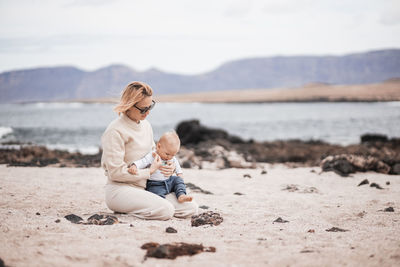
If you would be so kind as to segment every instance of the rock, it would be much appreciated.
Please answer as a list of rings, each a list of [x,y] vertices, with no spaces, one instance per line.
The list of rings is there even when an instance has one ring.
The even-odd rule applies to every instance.
[[[88,218],[86,223],[83,224],[103,225],[110,225],[115,224],[119,222],[117,217],[109,215],[104,215],[94,214]]]
[[[250,174],[245,174],[244,173],[243,178],[252,178]]]
[[[186,187],[191,189],[194,193],[195,192],[206,194],[210,194],[213,195],[213,193],[209,191],[205,190],[204,190],[201,188],[191,183],[186,183]]]
[[[200,207],[199,205],[199,208],[204,209],[209,209],[209,207],[205,205],[201,205]]]
[[[177,233],[177,230],[172,227],[167,227],[166,230],[167,233]]]
[[[370,186],[370,187],[374,187],[378,189],[383,189],[379,184],[375,183],[371,183]]]
[[[299,190],[298,186],[294,184],[288,184],[290,185],[285,185],[287,186],[283,189],[281,190],[286,190],[290,192],[294,192],[298,190]]]
[[[73,223],[79,224],[92,225],[111,225],[117,223],[118,223],[118,218],[114,216],[107,215],[103,215],[95,214],[89,217],[86,223],[81,217],[80,217],[74,214],[70,214],[70,215],[65,216],[65,218]]]
[[[262,170],[261,173],[261,175],[267,174],[267,171],[266,170]]]
[[[394,208],[392,207],[388,207],[384,209],[384,212],[394,212]]]
[[[387,180],[386,185],[390,185],[390,181],[388,181]]]
[[[174,259],[179,256],[183,256],[187,255],[191,256],[197,254],[201,252],[214,252],[216,251],[215,247],[205,247],[201,244],[190,244],[182,242],[180,243],[164,244],[160,245],[157,243],[152,242],[144,244],[141,248],[147,250],[145,257],[163,258],[168,259]]]
[[[339,175],[343,177],[347,177],[350,173],[355,173],[355,170],[351,163],[346,159],[340,158],[333,158],[330,160],[326,160],[323,162],[321,167],[323,171],[327,172],[328,171],[333,171]]]
[[[400,163],[397,163],[393,165],[391,169],[391,174],[395,174],[398,175],[400,174]]]
[[[345,232],[350,230],[348,230],[342,229],[337,227],[333,227],[329,229],[326,229],[327,232]]]
[[[321,164],[322,171],[333,171],[338,174],[345,177],[351,173],[355,173],[357,171],[365,172],[368,171],[374,171],[380,173],[388,174],[391,171],[390,166],[376,158],[371,156],[366,157],[349,154],[340,154],[342,155],[329,156],[322,160],[320,166]]]
[[[57,219],[56,218],[55,223],[60,223],[60,219]]]
[[[290,221],[285,220],[280,217],[277,218],[277,219],[272,222],[275,223],[287,223]]]
[[[245,194],[239,192],[235,192],[234,195],[240,195],[238,196],[243,195]]]
[[[221,139],[225,139],[230,141],[233,143],[245,143],[242,139],[238,137],[229,135],[227,132],[221,129],[217,129],[209,128],[200,124],[199,120],[191,120],[187,121],[183,121],[178,124],[176,128],[176,132],[180,138],[182,145],[195,144],[205,141],[210,140]]]
[[[319,193],[319,190],[317,188],[313,187],[307,187],[300,193]]]
[[[372,142],[387,142],[389,141],[387,136],[386,135],[378,134],[365,134],[361,136],[361,143]]]
[[[41,214],[39,212],[35,212],[37,213],[35,214],[40,216]]]
[[[191,217],[191,225],[197,227],[203,225],[207,225],[207,224],[216,226],[223,222],[223,218],[221,217],[219,213],[215,213],[211,211],[208,211]]]
[[[369,184],[369,183],[368,179],[365,179],[359,183],[358,186],[365,185],[365,184]]]
[[[315,233],[315,230],[314,229],[310,229],[306,232],[311,233]]]
[[[80,217],[74,214],[70,214],[68,215],[67,215],[63,218],[65,218],[71,222],[74,223],[78,224],[82,221],[84,220]]]

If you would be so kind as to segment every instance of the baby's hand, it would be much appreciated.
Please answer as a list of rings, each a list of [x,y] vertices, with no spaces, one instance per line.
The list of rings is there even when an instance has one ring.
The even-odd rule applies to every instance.
[[[133,175],[136,175],[137,173],[137,167],[134,163],[128,170],[129,173]]]

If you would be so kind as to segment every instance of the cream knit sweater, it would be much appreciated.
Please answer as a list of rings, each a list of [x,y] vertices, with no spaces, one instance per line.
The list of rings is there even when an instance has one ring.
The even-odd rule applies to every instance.
[[[138,174],[134,175],[128,173],[128,165],[134,161],[142,158],[155,147],[153,136],[153,132],[150,124],[147,120],[143,120],[137,123],[128,118],[124,113],[121,116],[109,124],[101,139],[103,152],[101,162],[101,164],[105,171],[105,174],[108,178],[108,183],[116,184],[123,183],[144,188],[146,185],[146,181],[150,176],[149,168],[138,170]]]

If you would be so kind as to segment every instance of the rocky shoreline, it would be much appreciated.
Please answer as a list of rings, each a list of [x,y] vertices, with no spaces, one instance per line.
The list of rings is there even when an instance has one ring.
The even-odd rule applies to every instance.
[[[183,167],[187,168],[206,169],[247,168],[257,168],[260,163],[284,163],[291,167],[308,166],[321,166],[323,171],[334,171],[343,176],[359,171],[374,171],[389,174],[400,174],[400,138],[390,139],[383,135],[374,135],[368,134],[361,136],[360,143],[346,146],[335,145],[313,140],[309,141],[294,140],[265,142],[258,142],[251,140],[244,140],[236,136],[232,136],[223,130],[209,128],[202,125],[196,120],[182,122],[177,126],[176,130],[181,139],[182,147],[178,156]],[[42,167],[46,166],[63,167],[100,167],[101,151],[94,155],[85,155],[78,153],[71,153],[64,151],[50,150],[42,146],[26,145],[20,145],[20,149],[0,149],[0,164],[6,164],[10,166],[33,166]]]

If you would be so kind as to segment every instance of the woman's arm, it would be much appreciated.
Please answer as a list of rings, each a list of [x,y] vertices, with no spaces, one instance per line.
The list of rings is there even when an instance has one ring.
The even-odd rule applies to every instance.
[[[103,150],[102,159],[102,164],[103,168],[107,171],[109,179],[112,181],[117,182],[131,183],[136,184],[140,186],[145,187],[146,180],[150,177],[150,173],[149,169],[144,169],[138,170],[137,174],[133,175],[128,172],[128,168],[127,164],[124,160],[125,152],[125,144],[123,139],[118,131],[112,130],[104,133],[102,137],[102,146]]]

